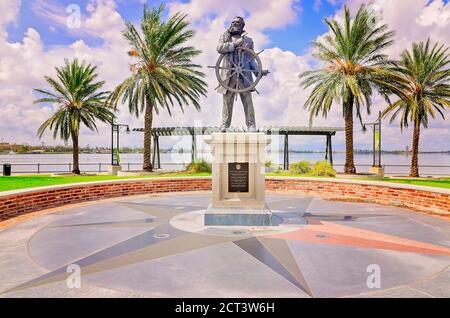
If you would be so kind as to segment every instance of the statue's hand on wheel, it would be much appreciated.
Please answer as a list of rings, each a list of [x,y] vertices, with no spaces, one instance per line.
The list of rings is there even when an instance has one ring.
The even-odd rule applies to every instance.
[[[269,70],[262,70],[262,76],[266,76],[270,73]]]
[[[237,47],[242,46],[244,42],[243,38],[241,38],[243,37],[239,38],[233,41],[233,42],[236,48]]]

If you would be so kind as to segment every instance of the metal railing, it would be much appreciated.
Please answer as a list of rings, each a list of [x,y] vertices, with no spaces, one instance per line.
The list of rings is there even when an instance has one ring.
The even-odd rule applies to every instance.
[[[421,175],[426,176],[424,175],[435,176],[450,176],[450,166],[442,165],[419,165],[419,171]],[[410,165],[391,164],[382,165],[385,169],[385,174],[393,175],[409,175],[410,171]],[[368,164],[355,164],[356,169],[357,167],[357,172],[367,172],[372,165]],[[345,164],[333,164],[337,172],[342,172]],[[363,171],[358,171],[359,167],[368,168]],[[439,172],[431,171],[427,169],[439,170]],[[402,171],[395,170],[399,168],[404,168]],[[336,169],[336,167],[343,167],[340,169]],[[390,169],[393,168],[394,170]]]
[[[16,163],[11,165],[13,175],[14,174],[31,174],[66,173],[70,173],[72,170],[72,163]],[[419,168],[421,175],[440,176],[450,176],[450,165],[420,165]],[[97,163],[80,163],[80,170],[85,173],[102,173],[106,172],[110,163],[102,162]],[[410,165],[392,164],[388,165],[383,165],[385,168],[385,173],[391,175],[409,175]],[[176,170],[185,170],[189,162],[182,162],[180,163],[161,163],[161,167]],[[140,170],[142,166],[142,162],[123,162],[121,165],[124,171]],[[356,164],[357,172],[367,172],[372,165],[368,164]],[[340,163],[335,163],[334,166],[337,172],[342,172],[343,170],[344,164]],[[3,164],[0,164],[0,175],[3,174]],[[278,164],[273,164],[274,167],[283,167],[282,163]]]
[[[17,163],[11,165],[12,174],[34,174],[57,173],[70,173],[72,170],[72,163]],[[103,173],[108,171],[108,166],[112,164],[104,162],[100,162],[98,163],[79,163],[80,170],[84,173]],[[121,163],[122,169],[126,171],[138,170],[142,167],[142,163],[136,162],[128,162],[124,163]],[[175,169],[186,169],[188,163],[166,163],[161,166],[172,167]],[[3,174],[3,164],[0,164],[0,174]]]
[[[419,171],[422,176],[450,176],[450,166],[442,165],[419,165]],[[385,175],[395,175],[404,176],[409,175],[410,171],[410,165],[391,164],[389,165],[382,165],[385,169]],[[369,164],[355,164],[356,169],[358,173],[369,173],[369,168],[373,165]],[[337,172],[343,172],[344,170],[345,164],[341,163],[334,163],[333,166]],[[272,166],[283,168],[283,164],[272,164]],[[314,168],[314,163],[310,164],[310,168]],[[432,171],[429,169],[437,170],[440,172]],[[398,170],[403,167],[402,171]],[[288,165],[292,167],[292,164]]]

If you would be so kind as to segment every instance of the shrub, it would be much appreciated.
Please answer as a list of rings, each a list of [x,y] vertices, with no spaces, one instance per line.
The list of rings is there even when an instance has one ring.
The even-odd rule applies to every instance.
[[[274,169],[274,173],[279,174],[283,173],[285,171],[279,166],[278,166]]]
[[[336,176],[336,172],[333,168],[331,164],[327,161],[320,161],[316,162],[312,171],[312,174],[315,176],[323,176],[334,177]]]
[[[309,173],[311,170],[309,161],[302,161],[294,163],[290,166],[289,171],[292,174],[302,174]]]
[[[270,160],[266,160],[265,163],[265,167],[268,168],[272,167],[272,161]]]
[[[201,161],[191,162],[187,167],[186,171],[190,173],[206,173],[204,172],[211,173],[212,171],[212,165],[208,162],[203,160]]]

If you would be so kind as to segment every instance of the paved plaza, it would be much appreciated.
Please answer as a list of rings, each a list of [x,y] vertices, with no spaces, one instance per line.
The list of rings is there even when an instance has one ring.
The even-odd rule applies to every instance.
[[[267,203],[273,213],[272,227],[204,227],[203,216],[210,200],[210,192],[199,193],[150,195],[117,199],[63,208],[54,213],[40,215],[0,231],[0,297],[440,297],[450,297],[450,221],[397,208],[370,204],[327,201],[317,197],[275,193],[267,193]],[[81,270],[80,286],[72,286],[76,266]]]

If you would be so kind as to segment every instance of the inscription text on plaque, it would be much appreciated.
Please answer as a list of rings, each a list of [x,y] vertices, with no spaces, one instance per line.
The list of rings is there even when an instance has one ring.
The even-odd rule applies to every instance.
[[[243,163],[228,163],[228,193],[245,192],[249,193],[249,162]]]

